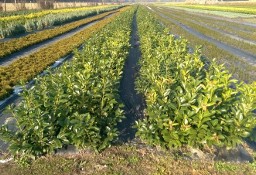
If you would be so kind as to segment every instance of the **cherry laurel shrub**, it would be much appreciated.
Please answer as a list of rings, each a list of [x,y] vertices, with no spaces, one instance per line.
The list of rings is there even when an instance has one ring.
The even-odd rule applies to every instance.
[[[137,90],[145,96],[146,104],[147,105],[145,117],[136,123],[138,137],[153,145],[160,145],[166,148],[173,147],[179,147],[183,145],[189,145],[195,147],[211,146],[212,145],[232,147],[239,143],[242,138],[249,136],[256,123],[254,109],[256,109],[256,83],[250,84],[245,84],[231,78],[231,76],[225,69],[223,65],[218,65],[215,61],[209,62],[203,60],[200,54],[200,50],[196,49],[193,54],[189,52],[187,41],[183,39],[175,39],[174,36],[169,34],[169,31],[159,24],[156,20],[146,9],[140,8],[137,17],[142,56],[140,63],[140,75],[136,81]]]
[[[73,145],[79,148],[91,148],[95,150],[100,151],[109,146],[113,140],[117,137],[118,133],[116,125],[124,116],[122,108],[123,106],[119,101],[118,89],[124,63],[130,47],[129,43],[132,18],[134,11],[133,8],[121,14],[117,19],[116,19],[87,41],[82,51],[76,53],[72,61],[65,64],[57,70],[41,78],[40,77],[33,88],[24,91],[21,95],[23,99],[19,105],[12,110],[16,125],[15,129],[11,130],[7,125],[1,127],[0,134],[1,138],[9,143],[9,149],[18,161],[25,163],[42,155],[53,153],[58,149],[65,147],[67,145]]]
[[[0,90],[0,100],[4,99],[7,96],[11,94],[13,90],[12,87],[15,85],[19,84],[20,81],[29,81],[44,70],[51,65],[57,60],[69,54],[76,48],[83,44],[84,40],[89,38],[96,32],[97,32],[114,19],[118,15],[124,11],[126,11],[128,7],[124,7],[110,17],[102,20],[90,27],[77,33],[71,37],[65,38],[55,43],[41,49],[37,52],[26,56],[21,59],[14,60],[10,65],[6,66],[0,67],[0,85],[3,84],[5,85]]]

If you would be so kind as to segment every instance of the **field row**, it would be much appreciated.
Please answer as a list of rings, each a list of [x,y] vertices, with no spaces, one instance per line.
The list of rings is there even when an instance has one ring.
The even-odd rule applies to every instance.
[[[229,34],[240,37],[240,38],[245,40],[256,41],[256,38],[255,27],[248,25],[243,24],[236,20],[232,20],[224,18],[218,18],[214,16],[199,14],[201,13],[193,13],[183,10],[181,10],[169,9],[170,12],[174,12],[175,15],[181,15],[188,20],[192,22],[200,25],[206,27],[221,31],[224,35]],[[194,17],[192,18],[188,18],[192,16]]]
[[[240,6],[226,6],[216,5],[218,6],[210,5],[178,5],[178,7],[182,7],[194,9],[208,10],[213,11],[217,11],[230,12],[239,13],[252,14],[256,15],[256,9],[254,5],[250,6],[244,6],[246,7]]]
[[[22,100],[17,107],[11,109],[17,128],[16,132],[8,129],[8,123],[1,127],[0,132],[1,138],[10,144],[9,150],[21,163],[25,163],[38,157],[55,151],[68,145],[73,145],[78,149],[89,148],[100,151],[110,146],[118,136],[117,124],[124,118],[123,105],[120,98],[120,81],[123,75],[124,65],[130,49],[131,30],[137,30],[133,23],[137,21],[139,41],[133,47],[139,46],[141,53],[139,64],[140,69],[135,81],[136,91],[144,96],[146,103],[142,118],[136,121],[135,126],[137,130],[136,135],[146,143],[165,148],[180,147],[184,145],[202,148],[206,146],[232,147],[241,142],[242,138],[256,138],[251,133],[256,124],[254,109],[256,108],[256,83],[248,84],[242,83],[232,78],[222,65],[218,65],[214,60],[210,61],[201,55],[201,51],[197,47],[192,53],[186,40],[170,35],[169,30],[162,25],[149,10],[141,6],[137,7],[125,8],[108,21],[107,25],[88,37],[81,52],[76,51],[73,60],[66,63],[61,67],[43,77],[38,78],[34,86],[21,94]]]
[[[89,16],[101,13],[107,11],[116,9],[120,7],[121,6],[100,6],[102,7],[87,8],[87,7],[75,9],[69,9],[53,10],[49,11],[47,10],[39,12],[34,14],[22,15],[6,17],[1,18],[0,23],[0,38],[3,38],[34,31],[39,30],[67,23],[73,21],[82,19]]]
[[[104,19],[83,31],[80,32],[71,37],[61,40],[47,47],[43,48],[37,52],[22,58],[14,61],[6,67],[0,67],[0,86],[2,87],[0,91],[0,100],[10,95],[13,91],[12,87],[16,85],[22,81],[25,82],[29,81],[57,60],[65,56],[70,53],[76,48],[80,46],[83,42],[103,27],[110,22],[120,13],[127,8],[122,8],[119,13],[114,14],[110,18]]]
[[[47,29],[36,33],[27,35],[23,37],[20,37],[16,39],[12,39],[8,41],[0,43],[0,47],[2,48],[0,51],[0,59],[4,59],[4,57],[5,57],[20,50],[28,47],[32,45],[37,44],[41,42],[63,34],[79,27],[87,24],[105,17],[114,12],[117,12],[111,10],[111,12],[106,12],[100,15],[98,15],[88,18],[77,21],[51,29]]]
[[[193,147],[201,147],[214,145],[223,146],[233,146],[240,142],[242,137],[248,137],[256,124],[253,111],[256,107],[256,83],[248,84],[240,83],[236,80],[231,78],[231,74],[226,71],[222,65],[218,65],[213,59],[210,63],[206,58],[202,58],[199,49],[195,49],[193,53],[190,53],[187,40],[181,39],[177,39],[172,35],[169,34],[169,30],[163,27],[147,10],[143,9],[138,15],[138,24],[142,55],[140,63],[141,68],[139,74],[136,84],[138,91],[144,95],[146,103],[145,117],[137,122],[137,135],[148,143],[154,145],[160,145],[165,148],[180,147],[183,145],[189,145]]]
[[[119,101],[118,89],[124,63],[130,47],[129,42],[131,29],[130,28],[132,21],[135,8],[125,8],[119,14],[97,26],[97,33],[94,28],[94,35],[85,41],[83,50],[75,53],[74,57],[72,60],[50,74],[38,79],[34,87],[29,90],[25,90],[22,96],[24,100],[19,105],[15,110],[14,118],[19,129],[16,131],[11,131],[4,127],[1,128],[1,133],[4,137],[6,141],[10,142],[10,150],[14,155],[21,156],[19,160],[30,159],[50,153],[54,153],[55,150],[65,147],[65,145],[74,145],[78,148],[84,148],[88,146],[96,150],[101,150],[109,146],[110,142],[117,137],[116,123],[123,118],[122,105]],[[108,22],[109,25],[103,27]],[[27,110],[34,111],[28,113]]]
[[[161,9],[161,12],[166,15],[174,19],[191,28],[195,29],[199,32],[205,35],[227,44],[243,50],[247,52],[252,54],[256,54],[256,40],[252,36],[250,40],[243,39],[243,38],[236,35],[232,35],[232,34],[229,35],[225,33],[222,29],[218,29],[212,28],[207,25],[209,22],[203,24],[199,24],[201,23],[194,21],[196,20],[200,21],[201,18],[198,18],[193,15],[193,19],[189,18],[190,16],[191,18],[191,14],[187,14],[183,11]]]
[[[0,21],[11,21],[23,19],[28,19],[39,18],[43,16],[45,16],[50,14],[54,14],[63,13],[61,14],[77,11],[83,11],[94,10],[98,10],[111,6],[96,6],[92,7],[86,7],[72,8],[60,9],[42,10],[31,10],[16,12],[18,11],[5,13],[0,13],[1,16]]]
[[[201,39],[204,38],[210,38],[210,40],[215,40],[215,42],[221,42],[215,39],[215,35],[210,34],[210,31],[206,28],[195,24],[189,20],[179,18],[178,16],[181,15],[183,16],[180,11],[172,10],[168,9],[164,10],[163,8],[159,8],[151,7],[156,13],[158,17],[164,24],[170,28],[170,32],[177,35],[185,38],[189,40],[192,45],[201,45],[204,55],[210,58],[216,58],[219,63],[222,64],[224,63],[226,67],[233,75],[237,79],[247,82],[252,82],[256,80],[255,74],[256,70],[254,66],[249,64],[249,63],[238,55],[234,53],[224,49],[205,39]],[[223,40],[221,34],[215,32],[218,38],[225,43],[226,41]],[[190,29],[197,32],[202,38],[199,38],[197,35],[193,34],[193,32],[189,31]],[[191,14],[189,15],[198,20],[199,20],[198,15]],[[243,45],[243,41],[235,41],[239,44],[237,46]],[[225,21],[218,21],[220,22],[225,23]],[[169,17],[164,19],[164,16]],[[251,47],[247,44],[248,48]],[[180,12],[177,15],[176,12]],[[209,21],[215,21],[213,19]],[[183,12],[185,14],[187,12]]]

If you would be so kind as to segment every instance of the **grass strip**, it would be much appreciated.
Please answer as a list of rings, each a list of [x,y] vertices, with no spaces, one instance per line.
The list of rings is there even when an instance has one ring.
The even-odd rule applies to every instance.
[[[240,175],[244,174],[249,175],[256,175],[255,163],[242,163],[203,161],[199,161],[195,160],[193,161],[177,156],[181,153],[179,152],[170,153],[170,151],[151,149],[143,145],[124,145],[111,147],[99,154],[92,153],[88,152],[77,155],[65,156],[51,156],[43,157],[35,161],[28,167],[21,167],[14,163],[0,164],[1,175],[25,175],[29,174],[38,175],[58,175],[63,174],[67,175],[76,174],[83,174],[104,175],[102,174],[112,175],[116,174],[143,175],[155,174],[161,175],[165,174],[172,175],[187,175],[191,174],[200,175],[232,175],[236,174]]]

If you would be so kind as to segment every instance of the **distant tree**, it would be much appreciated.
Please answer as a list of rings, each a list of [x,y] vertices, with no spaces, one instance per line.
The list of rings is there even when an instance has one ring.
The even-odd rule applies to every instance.
[[[27,8],[25,6],[26,0],[14,0],[14,2],[13,2],[16,9],[17,10],[24,10]]]
[[[53,9],[54,7],[54,0],[37,0],[38,6],[42,9]]]
[[[0,1],[0,12],[4,10],[3,5],[2,1],[1,3]]]
[[[4,10],[6,13],[6,0],[4,0]]]

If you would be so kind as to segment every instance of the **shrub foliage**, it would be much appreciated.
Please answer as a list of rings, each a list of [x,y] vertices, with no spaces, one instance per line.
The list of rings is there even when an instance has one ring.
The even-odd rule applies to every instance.
[[[48,153],[52,153],[58,149],[70,145],[74,145],[78,148],[85,148],[89,147],[99,151],[109,146],[113,140],[117,137],[118,132],[116,128],[117,123],[124,117],[122,109],[122,105],[119,101],[118,89],[124,63],[126,57],[130,48],[129,41],[131,29],[130,30],[134,8],[125,12],[95,35],[85,42],[85,47],[81,52],[77,52],[71,62],[65,64],[54,72],[51,72],[43,78],[39,78],[34,87],[29,90],[25,90],[22,94],[23,99],[19,105],[12,110],[16,125],[16,131],[8,129],[8,125],[2,126],[0,134],[4,140],[8,141],[10,145],[9,149],[19,161],[27,161]]]
[[[200,55],[200,49],[196,49],[193,53],[190,52],[187,41],[183,39],[177,39],[161,26],[151,14],[144,9],[140,8],[137,17],[142,56],[140,63],[141,67],[140,76],[137,80],[136,85],[139,92],[143,93],[146,99],[146,117],[137,122],[138,136],[149,143],[155,145],[160,145],[164,147],[179,147],[186,144],[191,146],[200,147],[206,145],[233,146],[240,142],[242,138],[247,137],[255,126],[256,122],[253,111],[256,107],[256,83],[252,84],[248,84],[240,83],[236,80],[232,79],[230,74],[226,71],[222,65],[217,65],[215,61],[209,62]]]

